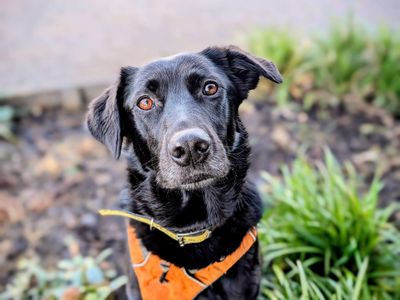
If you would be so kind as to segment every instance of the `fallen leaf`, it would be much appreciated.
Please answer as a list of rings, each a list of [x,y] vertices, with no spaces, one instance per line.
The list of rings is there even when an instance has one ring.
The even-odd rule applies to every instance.
[[[64,292],[61,299],[64,300],[77,300],[81,299],[81,292],[79,288],[75,287],[68,287]]]
[[[362,164],[370,162],[374,162],[377,161],[380,155],[380,149],[374,147],[366,151],[355,154],[351,157],[353,157],[353,161],[357,164]]]
[[[289,147],[290,140],[291,138],[286,128],[282,126],[278,125],[273,128],[271,135],[272,140],[281,148],[288,149]]]
[[[56,176],[60,175],[61,172],[61,168],[60,164],[53,155],[49,154],[46,154],[42,159],[38,161],[36,170],[38,175],[45,175],[45,174],[49,175]]]

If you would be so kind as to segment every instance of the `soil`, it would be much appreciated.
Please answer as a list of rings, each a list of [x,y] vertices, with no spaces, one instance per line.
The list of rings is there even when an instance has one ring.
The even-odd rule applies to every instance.
[[[44,266],[54,267],[57,261],[69,255],[66,240],[75,240],[83,254],[94,256],[107,247],[114,248],[114,265],[126,264],[124,253],[125,248],[123,222],[120,218],[100,217],[97,213],[98,209],[116,206],[119,192],[125,181],[124,161],[114,161],[104,147],[90,136],[83,126],[85,108],[66,109],[60,108],[33,108],[29,114],[18,120],[15,125],[16,143],[0,141],[0,157],[1,161],[0,178],[0,289],[12,279],[18,259],[25,257],[39,257]],[[356,103],[336,107],[316,108],[305,112],[297,102],[281,109],[264,99],[260,100],[252,99],[242,104],[241,116],[249,132],[252,149],[250,179],[260,184],[260,171],[265,170],[277,176],[283,165],[290,165],[301,145],[307,146],[307,154],[311,161],[322,160],[324,147],[328,146],[341,163],[348,160],[354,163],[364,183],[369,183],[377,167],[381,170],[385,186],[380,197],[380,206],[395,201],[400,202],[400,122],[381,110],[366,104]],[[399,222],[400,216],[395,219]]]

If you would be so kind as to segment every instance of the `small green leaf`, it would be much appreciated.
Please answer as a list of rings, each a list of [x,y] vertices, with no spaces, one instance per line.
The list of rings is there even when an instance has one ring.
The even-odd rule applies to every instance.
[[[90,266],[86,271],[86,278],[90,285],[91,284],[99,284],[103,282],[104,280],[104,278],[102,270],[98,267],[93,265],[94,266]]]

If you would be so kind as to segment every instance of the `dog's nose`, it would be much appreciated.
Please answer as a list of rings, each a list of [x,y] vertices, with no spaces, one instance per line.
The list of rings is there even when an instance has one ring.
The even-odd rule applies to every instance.
[[[169,142],[168,146],[168,150],[170,155],[174,162],[181,166],[187,166],[191,163],[194,165],[203,162],[207,157],[209,153],[210,149],[211,140],[209,136],[206,132],[199,128],[190,128],[178,132],[174,134]]]

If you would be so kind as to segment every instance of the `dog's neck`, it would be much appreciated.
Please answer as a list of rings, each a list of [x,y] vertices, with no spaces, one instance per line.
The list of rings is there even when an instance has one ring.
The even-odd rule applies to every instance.
[[[246,179],[244,178],[234,166],[227,176],[212,185],[200,190],[168,190],[158,187],[156,181],[154,172],[148,171],[147,177],[143,180],[138,181],[137,171],[128,167],[129,178],[136,181],[130,181],[127,188],[121,193],[121,202],[124,208],[132,212],[152,218],[163,226],[167,227],[177,232],[186,232],[195,231],[207,228],[215,228],[223,224],[235,211],[241,204],[242,198],[241,192]],[[245,170],[240,173],[245,174]]]
[[[174,240],[157,230],[151,230],[148,225],[134,221],[130,223],[135,229],[138,236],[147,250],[157,255],[162,259],[181,267],[185,267],[189,269],[198,269],[206,266],[233,252],[239,245],[250,228],[259,222],[261,209],[261,202],[256,192],[245,182],[239,190],[235,190],[236,185],[223,191],[216,188],[208,189],[202,192],[196,191],[185,193],[178,191],[166,193],[160,190],[150,196],[152,203],[144,202],[144,197],[137,196],[149,193],[142,187],[134,192],[128,189],[125,196],[131,206],[131,211],[154,217],[156,221],[176,232],[185,232],[208,228],[212,228],[212,233],[210,238],[200,243],[186,245],[182,247]],[[157,211],[156,207],[161,210],[165,215]],[[155,194],[158,198],[153,198]],[[184,196],[189,198],[184,200]]]

